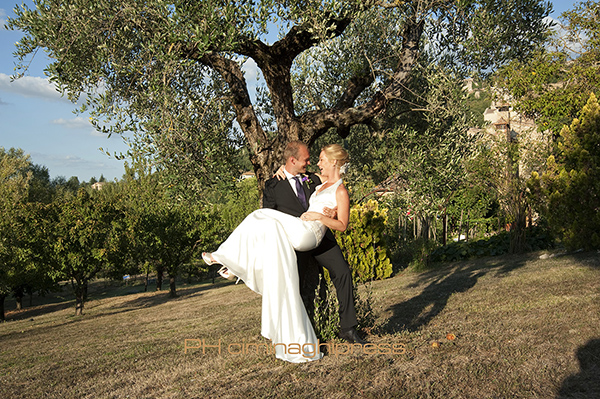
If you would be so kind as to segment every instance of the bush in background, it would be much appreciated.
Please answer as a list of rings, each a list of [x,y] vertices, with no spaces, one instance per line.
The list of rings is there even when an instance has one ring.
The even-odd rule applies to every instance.
[[[502,232],[487,238],[475,241],[458,241],[436,249],[429,255],[429,261],[434,262],[456,261],[483,257],[500,255],[509,253],[510,249],[510,236],[509,232]],[[533,226],[525,230],[525,246],[527,250],[533,251],[551,248],[554,246],[554,241],[547,228],[540,226]]]
[[[387,209],[379,207],[378,201],[370,200],[365,203],[351,208],[350,213],[349,227],[344,233],[336,232],[336,238],[343,253],[352,270],[354,281],[364,282],[375,279],[385,279],[392,275],[392,266],[384,234],[387,222]]]

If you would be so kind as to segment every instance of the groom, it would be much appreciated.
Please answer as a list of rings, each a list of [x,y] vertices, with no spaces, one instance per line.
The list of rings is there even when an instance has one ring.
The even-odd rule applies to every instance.
[[[284,151],[285,164],[284,169],[287,179],[281,181],[276,177],[270,179],[266,182],[263,197],[263,208],[271,208],[298,217],[307,210],[308,201],[316,186],[321,184],[319,177],[311,173],[306,175],[306,168],[309,163],[309,151],[307,146],[299,141],[291,141],[286,147]],[[340,324],[340,337],[350,342],[362,344],[366,343],[358,334],[355,328],[358,324],[353,301],[352,273],[331,231],[328,230],[321,243],[316,249],[306,252],[297,252],[300,278],[301,283],[304,279],[303,271],[312,256],[323,267],[327,268],[336,290],[339,304]]]

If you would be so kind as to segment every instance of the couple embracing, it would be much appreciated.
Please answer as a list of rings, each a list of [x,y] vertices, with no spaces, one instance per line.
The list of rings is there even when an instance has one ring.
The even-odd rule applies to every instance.
[[[306,174],[306,168],[309,163],[309,149],[303,142],[295,141],[288,144],[284,152],[285,164],[277,174],[281,177],[267,180],[263,196],[263,208],[253,212],[238,226],[216,252],[202,254],[204,260],[209,264],[217,263],[223,265],[219,273],[227,278],[238,277],[252,290],[262,295],[261,334],[272,341],[277,358],[294,363],[320,359],[321,355],[313,352],[318,346],[317,338],[301,297],[298,264],[306,261],[309,256],[314,257],[320,265],[328,269],[338,296],[340,320],[340,336],[348,341],[363,344],[355,329],[357,322],[352,293],[352,277],[350,269],[330,230],[346,231],[349,219],[349,195],[342,182],[340,168],[349,161],[347,152],[338,144],[327,145],[321,151],[318,164],[321,174]],[[303,350],[287,350],[293,346]]]

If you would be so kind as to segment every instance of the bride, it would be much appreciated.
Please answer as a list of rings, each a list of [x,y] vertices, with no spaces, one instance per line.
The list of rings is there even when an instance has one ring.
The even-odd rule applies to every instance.
[[[217,263],[223,265],[219,273],[226,278],[239,278],[252,290],[262,295],[261,334],[271,340],[277,358],[295,363],[321,359],[319,344],[300,295],[296,255],[295,251],[306,251],[316,248],[320,243],[327,229],[345,231],[348,225],[349,215],[349,196],[341,178],[340,169],[349,159],[346,151],[339,144],[331,144],[324,147],[320,153],[318,165],[323,183],[317,187],[310,198],[308,210],[298,218],[273,209],[259,209],[251,213],[220,246],[215,253],[202,253],[203,260],[209,264]],[[323,212],[324,207],[331,208],[337,207],[337,219],[325,216]]]

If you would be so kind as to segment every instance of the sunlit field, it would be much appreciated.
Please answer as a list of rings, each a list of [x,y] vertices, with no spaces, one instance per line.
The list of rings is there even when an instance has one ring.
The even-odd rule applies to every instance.
[[[372,285],[378,318],[375,328],[363,332],[371,343],[371,351],[352,348],[340,342],[329,344],[329,351],[322,360],[298,365],[283,362],[249,344],[269,342],[259,336],[261,298],[243,285],[223,281],[178,285],[179,298],[168,299],[168,292],[141,292],[143,287],[99,281],[90,287],[90,299],[81,317],[74,317],[74,303],[68,290],[41,298],[33,297],[33,306],[14,312],[14,301],[7,299],[7,322],[0,324],[0,397],[5,398],[299,398],[396,397],[419,398],[589,398],[600,396],[600,253],[588,252],[539,260],[540,253],[518,256],[505,256],[443,265],[424,273],[406,272]],[[212,346],[193,348],[198,341]]]

